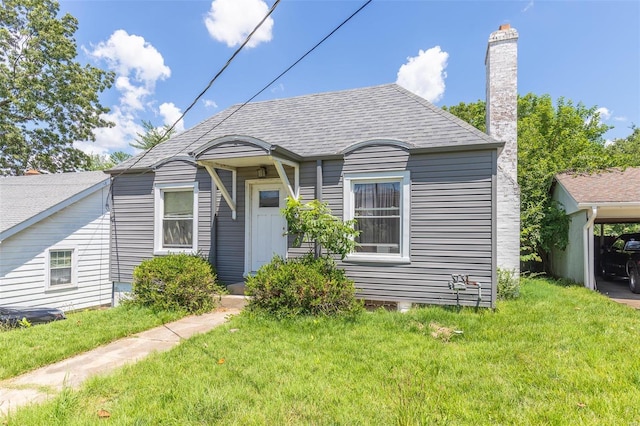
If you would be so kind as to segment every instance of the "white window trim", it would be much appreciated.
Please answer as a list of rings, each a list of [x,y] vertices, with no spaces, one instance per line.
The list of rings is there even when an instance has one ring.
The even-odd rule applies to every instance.
[[[45,287],[46,291],[52,291],[74,289],[78,288],[78,251],[76,247],[72,246],[54,246],[49,248],[46,250],[45,263]],[[71,278],[71,284],[57,285],[52,286],[50,282],[51,280],[51,251],[72,251]]]
[[[359,173],[345,173],[343,177],[343,183],[344,219],[345,221],[354,219],[354,196],[353,185],[356,183],[367,183],[391,181],[399,181],[401,185],[400,196],[400,202],[401,206],[400,211],[401,218],[400,223],[401,228],[400,233],[401,238],[400,245],[400,253],[395,254],[369,253],[364,253],[354,252],[348,255],[344,261],[351,262],[404,263],[410,263],[410,195],[411,191],[410,174],[409,170],[402,170],[398,171],[367,172]]]
[[[198,182],[190,183],[178,183],[156,184],[154,188],[154,255],[166,255],[170,253],[181,253],[196,254],[198,251],[198,198]],[[163,192],[182,191],[185,190],[192,190],[194,195],[193,198],[193,236],[192,247],[188,248],[167,248],[163,247],[163,221],[164,201]]]

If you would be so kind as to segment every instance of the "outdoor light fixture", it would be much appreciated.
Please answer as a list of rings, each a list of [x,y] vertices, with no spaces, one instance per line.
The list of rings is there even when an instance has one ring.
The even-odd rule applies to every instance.
[[[257,170],[257,177],[260,178],[265,178],[267,175],[267,171],[266,167],[259,167]]]

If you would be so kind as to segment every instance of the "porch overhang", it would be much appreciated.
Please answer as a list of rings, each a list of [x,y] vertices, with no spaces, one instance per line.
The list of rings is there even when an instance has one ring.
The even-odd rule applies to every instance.
[[[219,190],[222,196],[231,210],[233,220],[237,219],[237,173],[239,168],[255,167],[256,169],[267,166],[274,166],[279,178],[289,197],[295,199],[299,198],[300,167],[298,162],[271,155],[262,155],[264,156],[240,157],[226,158],[218,160],[197,160],[197,164],[205,168],[211,177],[217,190]],[[216,170],[226,170],[231,172],[232,179],[230,191],[226,186]],[[292,184],[285,170],[285,166],[292,167],[294,180]]]

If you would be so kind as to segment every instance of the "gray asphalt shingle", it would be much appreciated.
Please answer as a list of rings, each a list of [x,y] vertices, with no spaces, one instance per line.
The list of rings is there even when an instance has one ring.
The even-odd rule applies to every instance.
[[[209,118],[190,129],[157,146],[147,153],[139,155],[117,166],[113,171],[129,168],[147,168],[162,160],[196,151],[211,140],[226,136],[248,136],[259,139],[272,146],[278,146],[303,157],[333,155],[340,153],[352,144],[374,139],[390,139],[402,141],[418,148],[426,148],[483,144],[496,142],[488,136],[463,121],[433,105],[424,99],[395,84],[388,84],[379,86],[335,92],[323,93],[247,104],[239,109],[240,105],[233,106]]]
[[[76,195],[110,178],[108,175],[101,171],[86,172],[53,174],[45,174],[30,176],[4,177],[0,178],[0,233],[4,232],[11,228],[28,220],[37,215],[50,209]]]
[[[592,174],[576,173],[563,173],[556,176],[556,178],[566,189],[576,202],[581,203],[597,203],[640,202],[640,167],[629,167],[624,170],[612,169]]]

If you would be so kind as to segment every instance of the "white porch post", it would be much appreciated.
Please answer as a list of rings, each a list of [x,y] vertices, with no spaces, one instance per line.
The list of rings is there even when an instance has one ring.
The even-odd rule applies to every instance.
[[[592,290],[596,289],[594,269],[594,241],[593,236],[594,222],[597,216],[598,210],[597,206],[592,206],[590,211],[587,211],[588,219],[583,228],[583,248],[584,254],[583,256],[584,270],[583,274],[584,278],[584,286]]]

